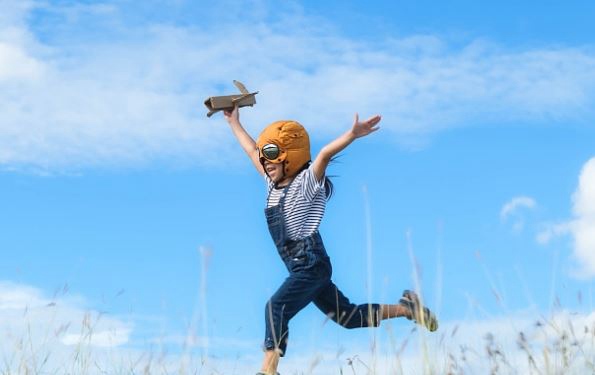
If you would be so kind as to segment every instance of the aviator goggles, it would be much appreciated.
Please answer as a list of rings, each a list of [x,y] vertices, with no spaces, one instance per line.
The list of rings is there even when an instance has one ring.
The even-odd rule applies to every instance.
[[[281,149],[275,144],[270,143],[265,145],[261,148],[261,155],[266,159],[272,161],[278,158],[281,153]]]

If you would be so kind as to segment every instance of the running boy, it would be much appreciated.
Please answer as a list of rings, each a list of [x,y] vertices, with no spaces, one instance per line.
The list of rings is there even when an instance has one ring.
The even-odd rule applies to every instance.
[[[286,352],[288,333],[288,321],[311,302],[334,321],[345,328],[378,327],[381,320],[399,317],[412,319],[433,332],[439,327],[435,315],[422,305],[414,292],[405,290],[398,304],[352,304],[331,280],[332,268],[318,229],[324,213],[327,200],[332,192],[332,184],[326,176],[326,169],[332,157],[344,149],[355,140],[377,131],[381,117],[377,115],[361,122],[356,114],[352,128],[322,148],[317,157],[311,162],[309,137],[304,127],[294,121],[277,121],[266,127],[255,142],[240,123],[238,107],[230,111],[224,111],[224,115],[235,136],[257,170],[265,179],[268,189],[265,214],[270,233],[278,251],[290,274],[266,304],[265,313],[265,352],[260,375],[276,375],[279,360]]]

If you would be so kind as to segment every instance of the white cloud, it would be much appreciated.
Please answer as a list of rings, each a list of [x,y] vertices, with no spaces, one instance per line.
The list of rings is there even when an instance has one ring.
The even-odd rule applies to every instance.
[[[41,76],[43,67],[41,63],[30,56],[27,56],[25,51],[16,46],[0,42],[0,82],[12,80],[22,80],[26,81],[30,80],[34,80]]]
[[[323,20],[309,21],[306,16],[277,14],[273,18],[261,7],[252,17],[264,17],[251,24],[232,18],[212,29],[207,26],[168,26],[149,24],[126,29],[117,5],[102,7],[81,7],[55,12],[60,33],[47,26],[42,39],[25,21],[35,5],[13,6],[0,23],[6,53],[0,60],[0,74],[12,79],[0,81],[0,165],[9,168],[30,168],[53,170],[101,165],[137,165],[156,160],[172,159],[195,163],[221,162],[220,158],[212,158],[213,150],[237,149],[222,119],[206,119],[202,102],[207,96],[232,92],[231,79],[241,79],[250,89],[259,90],[257,106],[241,113],[247,127],[254,135],[264,124],[279,118],[298,118],[318,136],[334,135],[349,125],[354,111],[364,114],[383,113],[382,126],[387,135],[404,144],[416,144],[432,133],[448,128],[481,124],[483,120],[504,122],[579,119],[591,114],[595,83],[595,53],[589,48],[542,48],[511,52],[478,40],[458,50],[436,36],[415,36],[364,43],[333,34]],[[85,39],[75,21],[84,16],[92,20],[110,22],[110,36]],[[265,23],[264,19],[279,19],[277,23]],[[46,12],[53,6],[45,3]]]
[[[563,223],[551,224],[546,224],[542,230],[537,234],[536,239],[539,244],[545,245],[549,243],[553,238],[565,235],[571,232],[572,227],[571,223],[567,222],[561,222]]]
[[[385,321],[370,341],[354,342],[348,339],[342,341],[335,347],[315,346],[312,351],[299,351],[294,344],[287,357],[281,360],[279,373],[302,373],[325,374],[347,373],[402,374],[429,373],[463,373],[478,374],[491,373],[495,366],[499,366],[498,374],[517,373],[546,372],[570,374],[583,374],[590,370],[589,362],[595,354],[595,346],[591,338],[595,332],[595,313],[583,314],[560,311],[546,318],[537,312],[517,311],[508,316],[445,322],[436,333],[430,334],[422,329],[412,333],[389,331]],[[254,373],[255,362],[258,358],[240,358],[235,364],[237,373]],[[224,373],[230,368],[228,361],[208,360],[207,365]],[[529,360],[530,355],[538,371],[531,367]],[[564,355],[569,359],[567,364],[561,359]]]
[[[447,364],[446,354],[450,352],[460,365],[470,366],[470,373],[489,373],[497,364],[503,374],[512,370],[516,373],[531,373],[536,368],[541,372],[548,368],[556,373],[582,374],[590,368],[587,362],[595,353],[595,347],[591,338],[595,331],[595,313],[583,314],[560,311],[546,317],[534,311],[517,312],[507,316],[482,320],[453,322],[446,328],[452,332],[456,331],[446,343],[443,355]],[[571,360],[566,364],[558,360],[565,351]],[[469,362],[465,364],[460,358],[465,354]],[[530,360],[534,361],[534,369],[530,364]],[[493,354],[487,353],[489,348]],[[465,353],[460,350],[466,348]]]
[[[577,217],[586,217],[590,218],[595,217],[595,157],[587,161],[583,167],[579,179],[579,185],[573,196],[573,204],[574,202],[573,211]]]
[[[36,57],[30,54],[30,50],[43,50],[43,46],[36,42],[35,37],[28,29],[25,20],[27,15],[33,7],[33,2],[25,0],[17,2],[3,0],[0,4],[2,11],[0,15],[0,87],[4,88],[24,83],[28,83],[39,79],[42,75],[45,67],[43,62]],[[3,99],[10,98],[10,95],[4,95]]]
[[[209,346],[215,350],[223,350],[227,353],[241,349],[258,354],[259,342],[248,342],[236,338],[198,337],[191,334],[185,335],[169,331],[166,336],[152,336],[157,329],[153,327],[138,327],[137,321],[145,321],[146,325],[156,324],[157,319],[137,316],[125,319],[86,306],[87,302],[82,297],[69,295],[67,286],[56,291],[53,297],[49,297],[41,289],[28,285],[0,280],[0,352],[2,370],[11,373],[75,373],[98,374],[127,372],[132,373],[188,373],[182,368],[212,368],[216,364],[218,370],[226,369],[225,373],[231,373],[238,360],[218,360],[214,358],[206,363],[195,355],[196,351],[204,353],[204,348]],[[254,367],[258,360],[252,357],[241,356],[246,365]],[[145,330],[149,337],[140,337],[139,330]],[[136,329],[136,340],[131,338]],[[163,320],[159,318],[160,328]],[[173,348],[172,353],[167,352]]]
[[[595,157],[587,161],[583,167],[580,173],[578,186],[572,197],[573,205],[573,219],[560,223],[547,225],[537,236],[537,241],[542,244],[546,244],[555,237],[563,235],[571,235],[573,247],[573,257],[577,265],[575,272],[576,276],[582,278],[591,278],[595,277]]]
[[[4,354],[4,358],[10,358],[12,362],[2,363],[8,369],[13,369],[15,373],[37,372],[45,365],[56,366],[65,361],[72,361],[72,357],[77,353],[89,353],[102,348],[111,350],[129,342],[132,325],[122,320],[85,307],[80,297],[67,297],[64,292],[52,298],[46,297],[42,291],[36,288],[26,285],[0,281],[0,353]],[[47,364],[42,363],[47,355]]]
[[[500,213],[501,218],[504,220],[512,214],[518,209],[523,207],[531,209],[535,207],[536,203],[534,199],[530,197],[523,196],[519,196],[512,199],[503,206]]]
[[[536,202],[533,198],[525,196],[519,196],[513,198],[502,207],[500,213],[501,220],[505,221],[512,216],[514,217],[513,230],[514,232],[518,233],[522,231],[525,225],[525,221],[518,211],[523,208],[528,209],[532,209],[536,206]]]
[[[131,330],[128,328],[117,328],[107,331],[96,331],[89,335],[80,333],[74,334],[73,333],[65,334],[61,341],[65,345],[71,346],[84,344],[97,347],[113,347],[122,345],[128,342]]]
[[[591,158],[583,167],[579,179],[579,185],[573,196],[573,212],[576,218],[572,223],[572,232],[574,240],[574,255],[579,264],[578,276],[587,277],[595,277],[595,158]]]

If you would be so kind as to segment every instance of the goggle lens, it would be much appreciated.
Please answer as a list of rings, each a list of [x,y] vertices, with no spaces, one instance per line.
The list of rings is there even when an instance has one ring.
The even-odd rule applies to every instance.
[[[262,147],[261,151],[263,156],[268,160],[274,160],[278,158],[280,154],[280,149],[277,145],[273,144],[267,144]]]

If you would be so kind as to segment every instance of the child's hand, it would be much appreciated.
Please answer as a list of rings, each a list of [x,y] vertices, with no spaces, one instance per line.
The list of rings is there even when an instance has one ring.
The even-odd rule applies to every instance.
[[[355,115],[354,122],[352,130],[352,133],[355,138],[359,138],[370,134],[378,130],[380,128],[377,126],[381,119],[381,115],[376,115],[362,122],[359,121],[359,117],[357,113]]]
[[[225,110],[223,111],[225,119],[230,125],[235,123],[239,123],[239,110],[237,105],[235,106],[234,106],[233,110]]]

